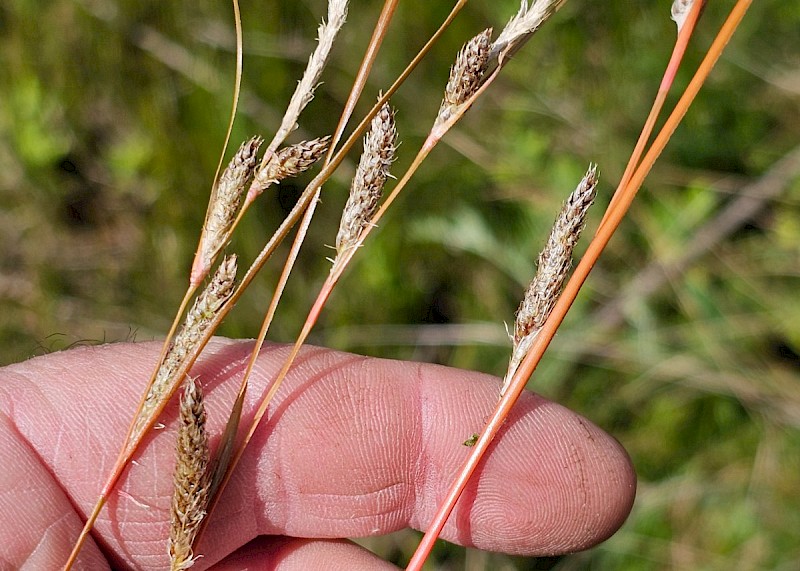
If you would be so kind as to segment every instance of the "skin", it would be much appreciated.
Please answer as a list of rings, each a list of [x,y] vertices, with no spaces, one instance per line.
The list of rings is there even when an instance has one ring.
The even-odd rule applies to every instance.
[[[500,381],[488,375],[431,365],[375,359],[310,347],[303,351],[251,443],[215,512],[198,551],[203,555],[193,569],[235,570],[248,569],[383,569],[396,568],[343,538],[380,535],[408,527],[424,529],[469,449],[460,444],[480,428],[496,402]],[[0,369],[0,515],[0,569],[58,569],[63,563],[111,467],[159,351],[156,343],[118,344],[80,348],[36,358]],[[451,516],[442,537],[457,544],[521,555],[559,554],[589,548],[613,534],[629,515],[635,493],[635,476],[629,459],[619,443],[583,418],[532,393],[525,393]],[[75,569],[165,569],[176,409],[173,402],[161,420],[166,427],[152,432],[104,509]],[[192,372],[205,390],[212,449],[216,445],[251,347],[250,343],[215,339]],[[242,423],[248,422],[262,392],[283,361],[288,348],[275,345],[264,348],[254,373]]]

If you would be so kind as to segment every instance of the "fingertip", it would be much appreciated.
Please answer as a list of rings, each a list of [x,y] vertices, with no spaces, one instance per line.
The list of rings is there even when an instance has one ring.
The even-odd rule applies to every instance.
[[[604,541],[621,526],[631,510],[636,488],[636,477],[629,458],[619,442],[586,419],[567,409],[527,391],[522,396],[465,490],[442,534],[443,538],[468,546],[523,555],[553,555],[585,549]],[[468,453],[463,451],[460,460],[454,461],[451,453],[446,456],[437,451],[428,457],[443,459],[434,469],[440,482],[424,490],[414,526],[424,529]],[[485,421],[497,399],[494,379],[470,384],[471,398],[488,403],[483,418],[478,411],[471,410],[466,416]],[[453,388],[444,389],[452,395]]]
[[[509,507],[514,513],[528,513],[528,517],[511,518],[516,525],[504,537],[510,551],[515,548],[513,538],[516,530],[524,554],[551,555],[579,551],[601,543],[619,529],[631,511],[636,491],[636,477],[629,456],[618,441],[587,419],[559,405],[529,394],[518,410],[519,430],[509,427],[509,444],[516,450],[530,451],[527,461],[521,460],[517,474],[520,490]],[[527,448],[519,441],[527,435],[529,439]]]

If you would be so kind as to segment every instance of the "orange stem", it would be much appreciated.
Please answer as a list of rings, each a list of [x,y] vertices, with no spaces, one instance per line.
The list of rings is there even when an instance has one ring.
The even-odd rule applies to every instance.
[[[167,353],[169,346],[184,312],[197,287],[190,285],[187,290],[181,303],[168,333],[164,340],[158,360],[147,384],[147,388],[144,392],[129,427],[122,447],[110,474],[102,488],[97,500],[84,525],[72,549],[64,568],[65,571],[69,571],[76,561],[81,550],[103,507],[107,502],[113,489],[119,480],[132,455],[136,450],[136,446],[141,438],[131,441],[135,424],[144,405],[148,392]],[[155,415],[152,421],[155,422]]]
[[[613,197],[607,209],[607,213],[616,206],[617,192],[627,185],[633,172],[639,161],[651,134],[657,118],[662,108],[682,60],[689,42],[699,20],[705,0],[699,0],[695,3],[678,33],[673,51],[664,74],[655,99],[631,156]],[[598,226],[598,231],[606,221],[605,216]]]

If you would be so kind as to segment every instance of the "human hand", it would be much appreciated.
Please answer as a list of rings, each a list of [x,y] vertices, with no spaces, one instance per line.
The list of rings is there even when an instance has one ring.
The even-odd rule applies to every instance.
[[[460,444],[472,433],[479,431],[496,402],[499,380],[486,375],[431,365],[374,359],[309,347],[301,353],[213,513],[199,550],[197,569],[381,569],[394,567],[343,538],[378,535],[409,527],[424,529],[469,449]],[[160,348],[154,343],[123,343],[83,348],[52,354],[0,369],[0,543],[0,569],[58,570],[65,560],[115,460]],[[636,480],[628,457],[616,441],[579,416],[530,392],[524,394],[470,483],[441,535],[444,539],[480,549],[527,555],[563,553],[593,547],[617,530],[631,510]],[[163,569],[168,566],[166,551],[174,458],[174,435],[177,407],[172,405],[162,419],[167,428],[151,432],[104,509],[75,569]],[[252,344],[215,338],[192,372],[205,390],[212,450],[218,441]],[[274,344],[263,349],[251,382],[251,395],[259,395],[282,364],[288,349]],[[257,396],[248,397],[242,423],[253,417]]]

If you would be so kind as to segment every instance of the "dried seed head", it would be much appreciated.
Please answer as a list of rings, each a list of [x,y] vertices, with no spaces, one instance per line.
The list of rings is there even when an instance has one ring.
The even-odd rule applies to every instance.
[[[323,21],[318,28],[318,45],[310,57],[305,71],[292,96],[279,128],[270,144],[261,166],[265,166],[272,153],[284,142],[286,138],[296,127],[299,116],[303,110],[314,97],[314,90],[318,86],[320,77],[328,60],[335,38],[346,20],[348,9],[348,0],[328,0],[327,21]]]
[[[564,204],[553,226],[546,245],[539,257],[537,274],[530,286],[518,311],[514,334],[515,341],[518,342],[534,330],[541,328],[548,316],[569,270],[572,262],[572,253],[582,231],[588,209],[594,199],[597,179],[595,165],[590,167],[582,181]]]
[[[180,413],[176,452],[176,465],[173,478],[174,486],[171,508],[171,522],[168,546],[172,571],[182,571],[192,566],[195,560],[192,545],[201,522],[206,514],[208,499],[209,458],[208,438],[205,427],[206,417],[201,387],[191,377],[187,377],[180,405]]]
[[[217,184],[217,191],[221,197],[226,197],[231,196],[238,200],[241,196],[245,182],[248,180],[257,162],[257,153],[264,140],[260,137],[256,136],[243,143],[235,154],[226,168],[221,175]]]
[[[281,149],[272,155],[265,165],[256,172],[250,191],[260,193],[272,184],[297,175],[310,168],[327,151],[330,141],[330,135],[320,138],[306,141]]]
[[[339,255],[355,245],[362,231],[369,223],[377,208],[385,182],[389,176],[389,169],[394,159],[397,135],[394,119],[394,111],[385,103],[372,120],[370,130],[364,139],[364,149],[352,183],[349,197],[345,206],[336,240],[336,248]]]
[[[199,295],[194,305],[187,315],[183,329],[176,339],[189,330],[198,329],[204,330],[222,306],[230,297],[233,291],[237,268],[237,256],[233,254],[224,258],[205,290]]]
[[[585,223],[586,216],[595,196],[595,190],[598,179],[596,165],[591,165],[582,180],[564,204],[553,226],[545,246],[539,257],[537,273],[527,290],[523,300],[517,312],[513,337],[513,348],[508,371],[501,391],[502,395],[507,388],[511,378],[526,355],[539,331],[549,316],[554,306],[571,267],[573,252]]]
[[[674,0],[674,1],[671,7],[671,19],[676,23],[678,32],[680,32],[689,13],[695,2],[695,0]]]
[[[252,174],[257,162],[257,152],[263,141],[260,137],[254,137],[241,146],[219,178],[212,192],[204,225],[191,273],[190,281],[192,285],[197,285],[205,278],[215,258],[228,241],[231,228],[238,211],[245,185]]]
[[[436,120],[437,124],[444,122],[452,116],[475,92],[480,87],[487,65],[492,29],[488,28],[467,42],[457,56],[456,61],[451,68],[442,103]]]
[[[134,442],[147,425],[154,411],[167,399],[172,395],[180,379],[174,378],[177,372],[199,342],[217,314],[233,293],[237,268],[236,255],[230,255],[223,260],[204,291],[198,296],[194,304],[187,314],[181,329],[172,342],[151,386],[148,391],[131,435],[130,442]]]
[[[527,0],[521,0],[520,8],[517,14],[511,18],[491,47],[490,52],[490,60],[496,60],[501,53],[510,55],[517,51],[548,18],[559,9],[566,0],[533,0],[533,4],[529,6]]]

